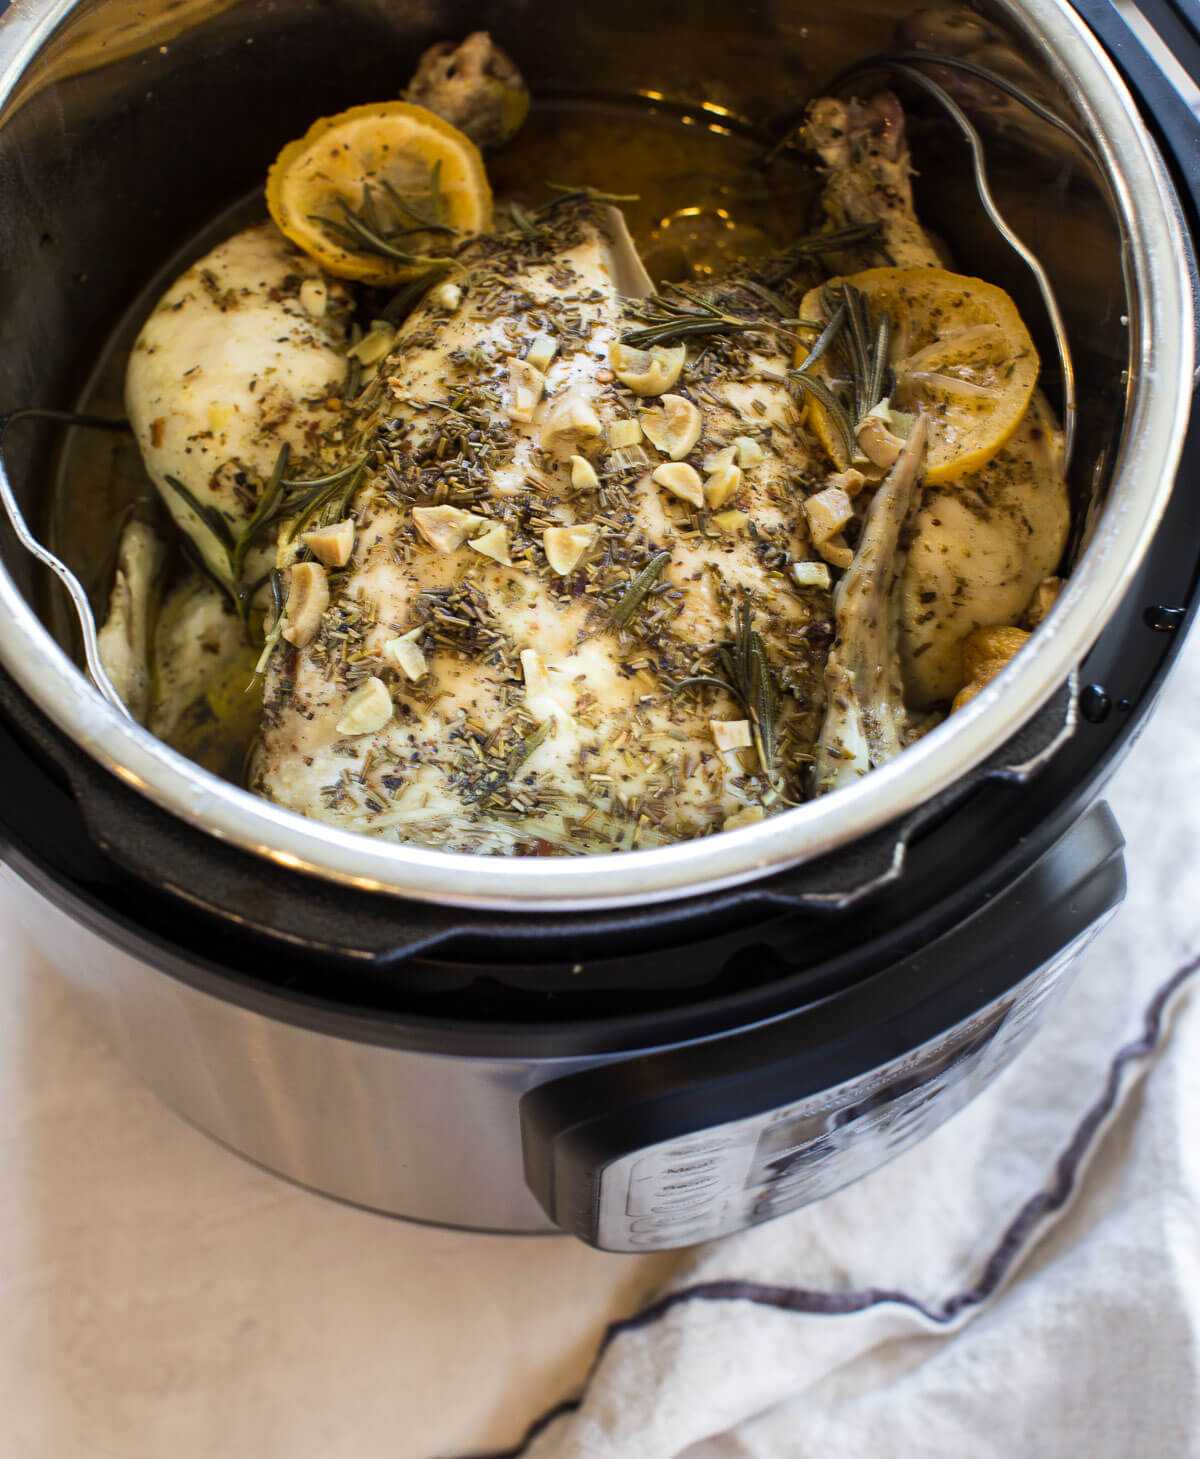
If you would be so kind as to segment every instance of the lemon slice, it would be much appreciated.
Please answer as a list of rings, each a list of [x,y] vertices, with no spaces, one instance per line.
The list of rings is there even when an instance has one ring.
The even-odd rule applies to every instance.
[[[460,236],[486,231],[492,224],[492,197],[479,150],[467,136],[424,107],[398,100],[358,106],[315,122],[305,136],[284,147],[268,174],[266,196],[269,212],[283,233],[333,275],[380,285],[396,284],[424,272],[439,256],[446,257]]]
[[[925,480],[931,483],[948,481],[982,467],[1008,442],[1026,412],[1038,375],[1039,361],[1035,346],[1010,296],[993,284],[936,268],[875,268],[848,277],[847,281],[863,294],[877,323],[885,310],[891,319],[889,361],[896,380],[890,403],[895,410],[927,413],[931,426]],[[814,399],[809,405],[808,423],[835,462],[847,466],[842,436],[826,408]],[[811,367],[825,385],[838,385],[846,373],[836,348]],[[800,312],[805,319],[826,319],[821,287],[806,294]]]

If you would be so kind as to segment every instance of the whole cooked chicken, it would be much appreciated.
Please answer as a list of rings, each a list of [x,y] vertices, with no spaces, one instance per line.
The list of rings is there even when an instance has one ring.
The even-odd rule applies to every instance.
[[[616,207],[585,186],[494,215],[478,152],[437,108],[488,144],[504,139],[525,110],[521,77],[477,35],[461,68],[438,47],[403,101],[326,118],[280,157],[267,192],[274,220],[239,233],[187,270],[147,321],[130,360],[128,409],[151,476],[209,574],[176,582],[156,633],[131,584],[145,532],[127,544],[106,630],[106,656],[141,716],[164,726],[186,717],[186,682],[224,685],[254,657],[260,720],[248,768],[249,788],[294,811],[367,834],[466,852],[558,854],[646,848],[738,827],[859,778],[937,720],[965,681],[960,645],[975,629],[1017,623],[1057,565],[1068,525],[1054,421],[1035,384],[1037,352],[1004,294],[947,272],[913,213],[903,115],[893,95],[812,104],[806,141],[824,169],[825,233],[775,257],[746,260],[728,279],[654,288]],[[391,303],[354,312],[363,285],[395,288]],[[186,651],[192,614],[211,652]],[[958,314],[930,303],[960,293]]]

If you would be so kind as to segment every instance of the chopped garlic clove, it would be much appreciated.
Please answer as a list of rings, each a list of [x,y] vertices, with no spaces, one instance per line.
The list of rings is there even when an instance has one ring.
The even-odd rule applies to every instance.
[[[533,368],[544,373],[555,356],[558,348],[557,341],[547,333],[540,333],[535,336],[526,353],[526,360]]]
[[[575,391],[570,391],[557,398],[550,407],[543,422],[539,443],[544,450],[555,451],[579,441],[599,438],[603,428],[599,418],[586,397]]]
[[[898,458],[913,424],[913,416],[892,410],[889,398],[885,397],[872,408],[856,427],[856,437],[860,449],[874,465],[890,468]]]
[[[523,650],[520,655],[525,687],[524,707],[540,724],[551,719],[563,723],[571,723],[571,717],[567,710],[553,697],[549,672],[540,654],[533,650]]]
[[[299,299],[302,307],[313,319],[320,319],[325,315],[328,302],[328,291],[324,280],[319,278],[309,278],[302,283],[299,292]]]
[[[610,450],[625,449],[639,444],[642,438],[642,425],[636,418],[628,417],[613,421],[609,426],[607,432],[607,443]]]
[[[487,519],[450,506],[413,507],[412,518],[415,527],[428,544],[438,552],[448,553],[458,549],[470,537],[488,526]]]
[[[736,509],[732,509],[715,515],[712,519],[713,524],[722,531],[731,535],[735,535],[744,531],[749,524],[750,519],[747,513]]]
[[[761,806],[750,806],[727,817],[723,823],[722,830],[727,831],[734,830],[759,823],[765,818],[765,812]]]
[[[600,485],[599,479],[593,466],[586,458],[579,455],[573,455],[570,460],[572,487],[577,490],[598,490]]]
[[[433,306],[442,311],[448,313],[455,313],[461,305],[463,297],[463,289],[458,285],[451,282],[443,282],[432,289],[429,296]]]
[[[726,752],[749,748],[753,743],[750,723],[747,719],[728,721],[710,720],[710,729],[714,743],[719,751]]]
[[[856,429],[856,438],[861,451],[875,465],[888,468],[895,464],[904,446],[904,440],[890,432],[884,422],[876,416],[868,415],[861,421]]]
[[[751,469],[762,464],[765,459],[765,454],[759,442],[752,437],[744,436],[735,437],[734,445],[737,464],[743,469]]]
[[[622,384],[639,396],[658,396],[671,389],[680,379],[686,359],[686,345],[673,348],[654,346],[646,352],[618,342],[609,345],[609,356],[611,367]]]
[[[662,464],[653,472],[652,480],[676,496],[697,507],[704,507],[703,489],[700,476],[693,467],[683,462]]]
[[[336,730],[339,735],[352,736],[374,733],[384,728],[392,718],[393,706],[390,694],[385,684],[377,676],[370,676],[348,696],[341,716],[336,725]]]
[[[396,332],[391,326],[381,322],[377,322],[372,324],[367,334],[347,350],[347,356],[356,356],[364,367],[374,365],[388,354],[395,342]]]
[[[679,461],[686,457],[698,443],[703,429],[703,414],[694,403],[683,396],[668,394],[662,396],[660,406],[642,413],[641,424],[643,432],[658,449],[669,455],[672,460]]]
[[[534,411],[544,392],[546,382],[543,373],[526,360],[514,359],[509,360],[509,376],[511,400],[507,408],[508,417],[515,422],[526,423],[532,421]]]
[[[853,507],[847,494],[840,487],[830,486],[808,498],[803,505],[808,518],[810,534],[814,544],[819,545],[835,535],[853,518]]]
[[[827,485],[840,487],[850,498],[855,498],[866,484],[867,479],[862,472],[854,468],[850,468],[834,473],[828,480]]]
[[[428,665],[424,653],[408,635],[391,639],[384,643],[383,652],[408,679],[415,682],[425,676],[428,671]]]
[[[281,634],[288,642],[299,648],[306,646],[315,637],[330,600],[327,580],[324,568],[316,563],[299,563],[292,567],[288,599],[284,611],[286,621]]]
[[[741,469],[732,463],[716,468],[708,477],[704,483],[703,491],[705,502],[711,510],[721,506],[741,488],[743,476]]]
[[[325,567],[334,568],[344,567],[349,561],[354,549],[356,526],[353,519],[346,519],[334,524],[302,533],[302,540]]]
[[[819,544],[818,549],[824,559],[831,565],[841,570],[846,570],[852,565],[854,558],[853,552],[845,542],[840,533],[835,536]]]
[[[550,527],[543,530],[543,541],[548,563],[555,573],[565,576],[571,572],[595,542],[598,530],[594,524],[587,523],[564,527]]]
[[[831,580],[828,567],[824,562],[804,561],[793,564],[791,569],[793,577],[798,586],[802,588],[815,588],[827,590],[831,587]]]
[[[549,692],[550,684],[548,673],[540,654],[533,650],[524,650],[519,653],[527,699],[532,696],[543,696]]]
[[[702,462],[704,471],[711,474],[735,463],[736,447],[731,445],[722,447],[710,453],[704,457]]]
[[[512,562],[509,550],[509,541],[507,528],[503,524],[496,523],[479,536],[469,539],[468,546],[504,566],[511,566]]]

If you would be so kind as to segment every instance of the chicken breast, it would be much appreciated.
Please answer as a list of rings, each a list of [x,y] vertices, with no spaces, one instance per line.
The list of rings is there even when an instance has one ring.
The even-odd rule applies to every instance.
[[[1062,438],[1045,398],[1037,391],[1027,414],[1010,442],[982,470],[945,484],[926,487],[912,533],[902,584],[900,645],[906,694],[911,706],[922,709],[951,700],[964,683],[961,646],[966,637],[977,628],[1013,625],[1022,617],[1043,580],[1055,571],[1066,545],[1070,520],[1068,490],[1061,472]]]
[[[915,421],[895,465],[837,472],[803,422],[804,400],[790,376],[797,339],[759,285],[736,279],[704,284],[702,306],[732,321],[681,337],[642,269],[619,214],[575,193],[529,214],[514,206],[508,230],[461,241],[454,262],[399,328],[381,323],[348,350],[349,295],[266,224],[245,231],[212,252],[169,290],[140,335],[129,370],[129,409],[151,476],[218,581],[241,596],[241,619],[193,582],[171,599],[210,622],[214,676],[189,663],[182,610],[156,639],[158,699],[151,726],[207,715],[242,668],[246,590],[272,566],[276,608],[267,616],[261,726],[249,769],[249,788],[296,812],[363,833],[451,850],[515,854],[581,853],[659,845],[738,826],[859,777],[910,740],[909,710],[938,712],[961,684],[961,641],[977,626],[1015,622],[1063,550],[1068,514],[1053,416],[1040,396],[1010,444],[982,471],[931,489],[920,478],[930,421]],[[878,222],[880,233],[823,262],[847,271],[882,261],[921,268],[943,262],[914,215],[903,116],[892,93],[858,103],[821,97],[810,109],[808,137],[827,170],[823,207],[832,226]],[[257,510],[263,542],[246,562],[231,548]],[[287,482],[267,503],[265,485],[284,443],[293,451]],[[771,274],[793,306],[819,277],[788,283]],[[835,598],[825,562],[844,572]]]
[[[474,242],[461,254],[464,272],[413,315],[332,452],[343,461],[371,452],[367,478],[353,503],[355,542],[349,564],[330,574],[303,559],[299,535],[281,540],[280,565],[293,584],[281,641],[268,664],[263,729],[252,787],[282,805],[356,830],[462,850],[512,852],[605,850],[659,844],[756,819],[783,794],[797,797],[820,719],[824,653],[830,636],[828,592],[797,587],[787,569],[810,555],[799,502],[812,473],[785,371],[789,347],[761,352],[717,335],[688,350],[622,351],[618,336],[639,323],[623,295],[636,277],[618,215],[569,199],[540,213],[536,225]],[[330,597],[315,632],[294,632],[299,584],[320,574]],[[757,653],[769,659],[777,689],[763,683]]]
[[[350,299],[343,285],[327,276],[268,222],[237,233],[194,264],[165,293],[142,328],[133,347],[126,380],[126,408],[148,472],[179,527],[198,547],[210,572],[227,587],[233,584],[233,569],[219,523],[235,539],[250,517],[260,485],[270,474],[282,443],[290,445],[296,470],[319,450],[342,403],[338,397],[344,374]],[[253,584],[271,565],[260,553],[248,564],[246,578]],[[207,516],[201,516],[188,501],[189,496]]]

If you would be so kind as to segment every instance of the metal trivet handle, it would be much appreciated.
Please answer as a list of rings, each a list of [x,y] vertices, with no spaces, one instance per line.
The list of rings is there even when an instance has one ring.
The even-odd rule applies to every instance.
[[[95,687],[110,705],[124,717],[132,720],[132,716],[116,690],[101,661],[96,623],[87,594],[78,578],[64,562],[41,543],[29,528],[12,489],[0,449],[0,501],[18,540],[25,549],[55,574],[64,585],[74,606],[82,634],[87,671]],[[37,419],[78,426],[111,430],[129,430],[128,422],[58,410],[29,408],[10,412],[0,417],[0,448],[11,424],[24,419]]]
[[[1099,166],[1095,152],[1081,134],[1044,105],[1001,76],[979,65],[935,52],[907,51],[874,55],[841,72],[830,85],[833,90],[851,77],[873,69],[887,69],[905,77],[935,99],[955,122],[971,149],[975,185],[982,205],[995,227],[1032,273],[1047,312],[1060,362],[1063,385],[1063,476],[1068,475],[1076,433],[1077,409],[1076,377],[1065,323],[1050,280],[1039,258],[1012,229],[995,203],[988,180],[983,143],[978,130],[952,96],[937,82],[914,67],[914,63],[960,69],[996,87],[1070,138],[1091,162]]]

